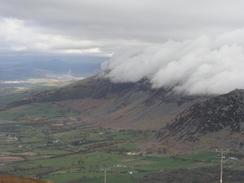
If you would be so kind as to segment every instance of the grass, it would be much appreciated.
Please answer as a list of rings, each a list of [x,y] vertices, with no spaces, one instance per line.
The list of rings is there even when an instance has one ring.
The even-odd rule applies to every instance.
[[[183,168],[192,168],[202,166],[212,166],[215,162],[217,155],[211,152],[198,152],[188,155],[183,155],[174,157],[163,155],[141,155],[129,156],[126,152],[138,152],[140,143],[145,140],[152,138],[154,134],[150,131],[141,131],[125,130],[117,131],[109,129],[99,129],[90,127],[84,124],[80,124],[76,126],[68,126],[61,128],[52,128],[53,123],[61,123],[60,116],[64,116],[69,117],[72,113],[65,111],[50,103],[36,104],[13,109],[0,113],[0,150],[0,154],[25,157],[25,161],[13,162],[9,162],[2,167],[2,171],[10,173],[8,174],[26,176],[36,176],[46,180],[51,180],[56,183],[67,183],[71,181],[80,180],[89,183],[100,183],[103,179],[103,169],[108,168],[108,182],[125,183],[138,183],[145,175],[164,170],[171,170]],[[48,123],[37,123],[6,122],[5,119],[18,119],[27,116],[34,118],[43,117],[50,119]],[[19,155],[27,152],[31,152],[32,156],[26,155]],[[14,141],[8,141],[8,139],[13,137],[17,137]]]
[[[17,120],[22,119],[28,117],[37,118],[41,118],[41,117],[49,119],[67,116],[75,116],[78,114],[77,113],[65,110],[53,104],[49,103],[39,103],[37,104],[25,105],[20,107],[16,107],[6,111],[1,111],[0,114],[0,119],[5,120]]]
[[[220,158],[218,158],[218,154],[215,152],[210,152],[206,151],[208,152],[196,152],[192,154],[188,155],[185,155],[181,157],[185,159],[190,159],[194,161],[199,161],[212,162],[216,161]]]
[[[11,164],[7,170],[10,172],[14,172],[18,175],[22,175],[23,173],[27,175],[40,174],[44,174],[41,178],[51,180],[58,183],[64,183],[73,180],[83,179],[85,176],[86,182],[94,183],[102,179],[103,175],[103,168],[108,168],[109,173],[109,177],[112,182],[121,182],[125,181],[129,183],[134,181],[140,178],[146,174],[163,170],[195,167],[196,165],[201,166],[203,165],[201,163],[197,163],[193,160],[196,155],[193,155],[193,159],[186,160],[174,158],[166,156],[129,156],[122,154],[116,153],[96,152],[84,154],[82,153],[69,154],[69,155],[64,154],[53,158],[46,158],[42,159],[25,161],[17,163]],[[134,175],[130,175],[128,171],[132,171]],[[16,171],[17,168],[20,171]]]

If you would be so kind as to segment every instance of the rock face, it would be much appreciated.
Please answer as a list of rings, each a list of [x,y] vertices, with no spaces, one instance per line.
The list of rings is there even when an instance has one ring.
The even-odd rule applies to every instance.
[[[160,134],[163,136],[175,136],[180,139],[193,141],[204,135],[214,132],[217,132],[221,130],[226,129],[232,133],[236,132],[240,132],[244,130],[244,90],[235,90],[227,94],[213,97],[205,101],[194,104],[179,114],[177,116],[168,126],[161,130]]]

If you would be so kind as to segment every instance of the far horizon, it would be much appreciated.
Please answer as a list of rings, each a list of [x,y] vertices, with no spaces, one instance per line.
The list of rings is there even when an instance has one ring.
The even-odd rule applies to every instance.
[[[57,55],[26,55],[0,56],[1,59],[0,64],[0,81],[13,80],[21,80],[46,77],[44,76],[49,75],[63,75],[68,74],[79,77],[85,77],[90,76],[100,71],[101,65],[107,58],[98,56],[88,55],[77,55],[69,56],[61,55],[55,54]]]

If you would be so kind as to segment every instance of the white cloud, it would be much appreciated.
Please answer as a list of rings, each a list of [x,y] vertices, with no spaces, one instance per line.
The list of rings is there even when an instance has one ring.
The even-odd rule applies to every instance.
[[[7,50],[37,52],[51,52],[69,54],[81,54],[85,53],[100,54],[105,50],[108,57],[115,53],[112,59],[104,67],[111,71],[106,75],[115,82],[137,81],[143,78],[148,78],[152,83],[153,87],[170,87],[177,91],[186,92],[191,94],[208,93],[224,93],[236,88],[244,88],[244,76],[242,71],[244,56],[244,36],[243,21],[244,13],[243,9],[244,1],[240,0],[186,0],[182,1],[176,0],[91,0],[87,1],[77,0],[23,0],[19,1],[13,0],[0,0],[0,17],[17,17],[15,18],[0,19],[0,50]]]
[[[110,61],[105,64],[104,69],[110,71],[105,75],[115,82],[135,82],[145,78],[150,80],[154,88],[164,87],[171,88],[175,91],[180,92],[185,92],[189,94],[213,94],[225,93],[237,88],[244,88],[244,74],[243,70],[244,66],[244,29],[240,29],[229,32],[214,37],[204,36],[194,39],[182,41],[170,41],[163,43],[165,44],[146,46],[127,50],[115,55]]]
[[[99,47],[99,43],[88,40],[79,40],[65,36],[57,34],[51,33],[50,34],[48,30],[33,24],[31,24],[22,20],[13,18],[0,18],[0,47],[2,50],[13,51],[35,51],[51,53],[53,52],[58,53],[100,53],[102,52]]]

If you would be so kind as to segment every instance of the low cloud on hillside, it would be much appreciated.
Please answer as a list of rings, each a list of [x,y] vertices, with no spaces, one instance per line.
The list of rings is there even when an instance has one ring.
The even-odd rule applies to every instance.
[[[185,92],[189,94],[216,94],[225,93],[236,88],[244,88],[244,29],[239,29],[234,31],[228,32],[214,37],[208,36],[201,36],[195,39],[180,41],[168,41],[160,45],[155,45],[132,48],[116,53],[103,67],[109,71],[106,76],[115,82],[135,82],[145,78],[150,80],[154,88],[164,87],[171,88],[175,91],[180,92]]]

